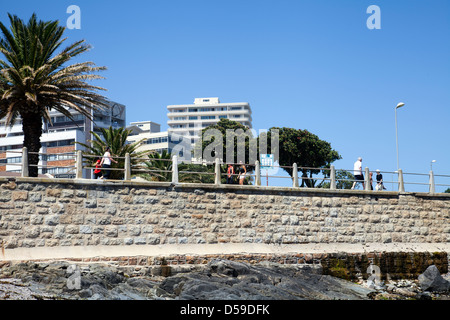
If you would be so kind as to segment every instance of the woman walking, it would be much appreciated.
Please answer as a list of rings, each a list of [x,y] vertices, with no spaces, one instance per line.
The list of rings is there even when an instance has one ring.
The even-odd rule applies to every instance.
[[[117,163],[117,161],[112,158],[110,151],[110,147],[107,147],[104,154],[100,164],[101,167],[105,169],[104,172],[103,177],[102,175],[101,179],[109,179],[111,172],[110,167],[111,169],[111,162],[113,162]]]

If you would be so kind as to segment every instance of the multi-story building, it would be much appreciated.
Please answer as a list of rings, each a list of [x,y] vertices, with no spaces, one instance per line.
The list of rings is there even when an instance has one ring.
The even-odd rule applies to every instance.
[[[131,130],[131,132],[127,139],[127,143],[132,143],[142,141],[139,147],[138,145],[137,151],[153,151],[161,154],[164,150],[170,153],[175,153],[180,156],[183,156],[183,149],[181,147],[179,139],[176,139],[167,131],[160,132],[160,124],[150,121],[142,121],[140,122],[131,122],[127,129]],[[190,159],[190,155],[187,153],[184,159]]]
[[[125,113],[126,106],[113,102],[111,102],[108,108],[92,111],[93,121],[79,113],[70,109],[73,121],[61,113],[56,111],[50,111],[52,122],[43,124],[43,132],[41,139],[40,161],[38,165],[40,174],[49,174],[57,178],[75,177],[75,171],[73,167],[75,162],[74,153],[77,150],[83,150],[82,146],[76,143],[77,142],[88,144],[88,140],[92,140],[91,131],[100,133],[99,128],[118,127],[124,127],[126,118]],[[21,120],[17,119],[16,123],[11,127],[5,125],[4,118],[0,122],[0,174],[4,176],[7,175],[17,175],[21,170],[20,163],[22,162],[21,151],[24,139]],[[90,170],[84,170],[83,177],[90,177]]]
[[[233,120],[240,123],[252,129],[252,112],[249,103],[245,102],[229,103],[220,103],[219,98],[216,97],[212,98],[195,98],[194,104],[178,105],[167,105],[169,119],[167,123],[169,127],[168,131],[175,134],[182,136],[190,140],[192,147],[198,139],[199,134],[203,128],[216,124],[221,118]]]

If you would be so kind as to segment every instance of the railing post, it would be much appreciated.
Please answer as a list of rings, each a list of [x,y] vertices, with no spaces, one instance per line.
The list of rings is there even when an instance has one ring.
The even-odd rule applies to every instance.
[[[293,166],[293,188],[297,188],[299,187],[298,174],[298,168],[296,163],[294,163]]]
[[[261,177],[260,166],[260,162],[257,160],[255,163],[255,185],[257,186],[261,186]]]
[[[130,155],[131,154],[127,153],[125,155],[125,161],[124,168],[125,166],[124,180],[130,180],[131,178],[131,162]]]
[[[336,174],[334,165],[331,165],[330,168],[330,190],[336,190]]]
[[[172,159],[172,183],[178,183],[178,161],[177,156],[173,156]]]
[[[429,185],[430,183],[429,193],[433,194],[434,192],[435,194],[435,184],[434,175],[433,171],[430,171],[429,176]]]
[[[370,187],[370,172],[368,167],[365,167],[365,175],[364,179],[365,181],[365,185],[364,187],[365,191],[369,191],[371,190]]]
[[[82,179],[82,152],[81,150],[77,150],[76,155],[76,179]]]
[[[403,174],[401,169],[398,169],[398,192],[403,192],[405,191],[404,186]]]
[[[29,176],[28,163],[28,154],[27,149],[28,148],[24,147],[22,149],[22,168],[21,177],[27,177]]]
[[[220,166],[220,162],[219,158],[215,158],[215,185],[220,185],[221,183],[221,175]]]

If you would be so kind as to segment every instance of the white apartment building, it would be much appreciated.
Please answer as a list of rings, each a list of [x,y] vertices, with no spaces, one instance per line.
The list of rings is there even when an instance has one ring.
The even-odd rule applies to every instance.
[[[127,129],[131,131],[127,139],[127,143],[131,144],[136,142],[143,141],[141,145],[137,149],[137,151],[155,151],[161,154],[164,150],[169,152],[169,144],[167,131],[163,132],[160,131],[160,124],[150,121],[141,121],[139,122],[131,122]]]
[[[92,121],[81,114],[70,109],[73,121],[61,113],[54,111],[49,112],[53,123],[44,123],[41,139],[42,148],[39,152],[45,154],[40,156],[39,169],[40,174],[50,174],[57,178],[72,178],[76,175],[73,167],[75,162],[73,154],[77,150],[82,150],[84,147],[74,142],[79,142],[88,144],[88,140],[92,139],[90,132],[100,133],[98,128],[119,127],[125,127],[125,114],[126,106],[111,101],[109,108],[101,110],[97,110],[92,113],[94,121]],[[17,175],[21,170],[20,164],[22,161],[21,152],[24,138],[22,128],[22,123],[21,119],[17,119],[15,124],[11,127],[5,125],[5,119],[0,119],[0,175],[4,176],[13,175]],[[83,177],[90,178],[90,170],[85,169],[83,173]]]
[[[249,103],[245,102],[229,103],[221,103],[218,97],[210,98],[195,98],[194,104],[176,105],[167,105],[169,119],[167,123],[169,127],[168,132],[176,134],[188,139],[193,147],[198,138],[199,134],[205,127],[216,124],[223,118],[238,122],[252,129],[252,112]]]
[[[150,121],[141,121],[139,122],[131,122],[127,129],[131,130],[131,132],[127,139],[127,143],[132,143],[142,141],[141,145],[137,149],[137,151],[153,151],[161,154],[164,150],[170,153],[175,153],[180,156],[184,156],[185,159],[190,159],[190,154],[184,154],[184,151],[181,147],[179,139],[178,140],[172,139],[171,134],[167,131],[160,132],[160,124]]]

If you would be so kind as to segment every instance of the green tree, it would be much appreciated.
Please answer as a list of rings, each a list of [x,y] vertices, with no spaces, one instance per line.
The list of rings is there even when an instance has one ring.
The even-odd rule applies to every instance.
[[[293,171],[292,165],[296,163],[302,178],[301,187],[315,187],[317,180],[313,179],[313,175],[322,172],[324,177],[329,177],[329,170],[323,170],[320,168],[329,168],[332,162],[342,159],[338,152],[332,149],[330,143],[321,139],[316,135],[306,130],[297,129],[282,127],[271,127],[267,133],[260,134],[259,139],[267,139],[268,150],[271,150],[271,135],[274,130],[278,130],[279,146],[278,159],[274,159],[282,166],[288,167],[283,169],[292,177]]]
[[[161,154],[156,152],[152,153],[148,155],[149,161],[145,161],[143,167],[146,172],[138,175],[146,180],[153,181],[163,181],[168,182],[172,181],[172,158],[171,153],[168,153],[165,149]]]
[[[344,170],[337,170],[336,173],[336,189],[351,189],[351,188],[353,184],[354,176],[351,172]],[[323,188],[330,188],[330,182],[325,182],[320,186]]]
[[[443,192],[446,193],[450,193],[450,188],[448,188]]]
[[[91,62],[76,63],[68,66],[64,65],[72,59],[89,50],[90,46],[84,43],[84,40],[78,41],[65,48],[59,53],[55,54],[66,39],[62,38],[65,28],[60,26],[58,21],[38,21],[34,13],[26,24],[15,15],[8,14],[10,22],[10,30],[0,21],[0,29],[2,33],[0,40],[0,51],[4,56],[6,60],[0,60],[0,118],[6,118],[7,125],[13,125],[18,117],[21,117],[24,136],[23,145],[29,150],[29,176],[37,177],[38,173],[39,151],[41,147],[40,139],[42,134],[43,120],[51,122],[49,111],[55,110],[72,119],[69,109],[75,110],[89,118],[91,109],[107,106],[107,99],[97,92],[103,88],[87,83],[87,80],[102,79],[96,73],[107,68],[97,67]]]
[[[149,181],[157,181],[168,182],[172,181],[172,155],[165,150],[161,153],[154,153],[149,155],[149,161],[144,162],[144,168],[147,172],[138,175]],[[210,165],[206,166],[199,164],[181,163],[178,164],[179,178],[179,182],[190,183],[214,183],[214,167]]]
[[[214,183],[215,181],[214,172],[215,174],[214,166],[212,165],[191,164],[187,163],[181,163],[179,166],[179,181],[186,183]]]
[[[202,130],[201,135],[202,139],[197,142],[194,147],[194,158],[198,155],[204,155],[204,158],[209,157],[213,158],[220,157],[224,164],[221,167],[221,181],[225,183],[226,179],[222,174],[226,172],[227,168],[226,164],[231,157],[230,162],[236,164],[240,161],[247,165],[247,172],[249,173],[254,170],[254,165],[250,159],[253,157],[257,160],[257,141],[249,127],[243,125],[238,122],[227,119],[220,119],[219,123],[207,127]],[[216,137],[212,136],[210,139],[207,134],[211,134],[212,130],[216,130],[220,135],[221,141],[216,141]],[[232,150],[227,150],[227,132],[234,134],[228,138],[232,143]],[[221,149],[213,147],[216,143],[221,145]],[[250,179],[246,178],[243,184],[249,184]],[[208,178],[203,178],[204,180],[208,180]],[[214,172],[214,167],[211,171]],[[235,172],[237,168],[235,165]]]
[[[215,158],[219,152],[223,155],[220,157],[224,164],[227,162],[227,131],[234,133],[231,137],[233,143],[232,150],[228,150],[229,154],[233,151],[232,163],[237,163],[238,158],[238,153],[244,157],[245,156],[243,163],[249,163],[250,155],[253,154],[256,158],[257,150],[256,145],[257,141],[249,127],[243,125],[238,122],[227,119],[220,119],[219,123],[207,127],[202,130],[201,135],[202,139],[197,142],[194,147],[194,155],[200,154],[206,156],[202,158],[209,156]],[[216,140],[214,136],[209,139],[206,134],[211,132],[216,129],[222,140],[217,142],[221,144],[222,149],[216,152],[215,148],[207,148],[212,146]],[[211,155],[207,153],[212,149]]]
[[[127,138],[132,131],[124,128],[113,128],[111,126],[108,128],[100,128],[100,135],[95,132],[90,131],[94,138],[93,140],[88,140],[89,144],[77,142],[76,143],[84,147],[86,156],[84,162],[88,166],[93,163],[96,157],[102,157],[107,147],[110,147],[112,156],[118,163],[112,163],[111,168],[120,169],[124,169],[125,165],[125,157],[126,153],[130,153],[131,174],[137,175],[137,170],[133,171],[133,167],[138,166],[145,161],[145,158],[151,151],[137,151],[137,149],[145,139],[129,144],[127,142]],[[124,170],[111,170],[110,179],[124,179]]]

